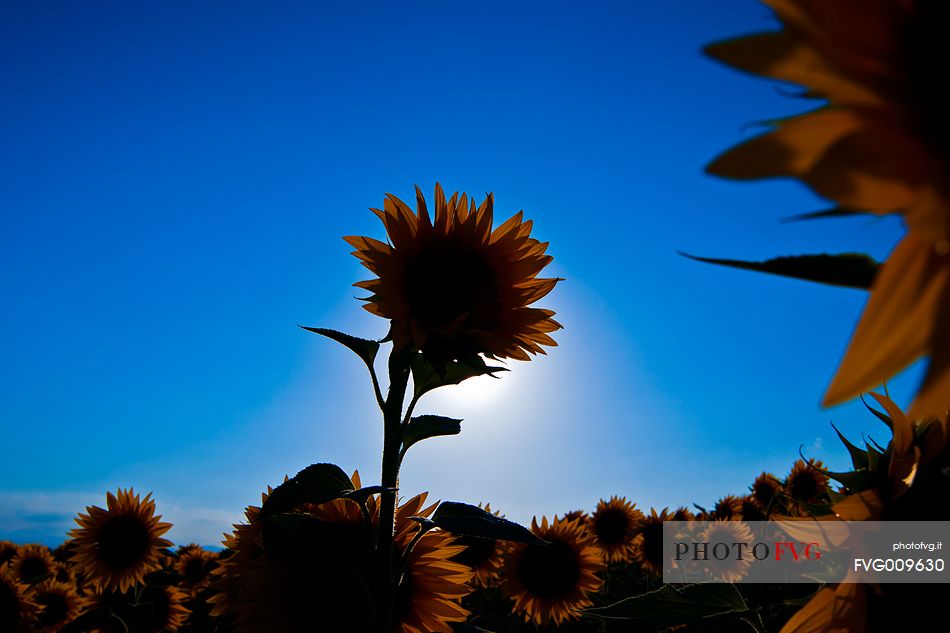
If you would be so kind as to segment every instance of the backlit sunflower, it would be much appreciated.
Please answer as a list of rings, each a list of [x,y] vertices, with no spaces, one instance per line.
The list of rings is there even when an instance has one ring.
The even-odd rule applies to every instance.
[[[651,509],[650,515],[644,517],[641,529],[636,541],[636,558],[640,565],[645,571],[658,576],[662,575],[663,569],[663,522],[673,520],[666,508],[657,513],[656,509]]]
[[[581,520],[581,522],[586,524],[589,518],[588,512],[578,509],[576,510],[570,511],[563,514],[561,518],[562,521],[566,521]]]
[[[29,623],[36,610],[36,605],[27,595],[28,587],[18,581],[14,574],[9,569],[9,564],[0,564],[0,631],[12,633],[26,633],[30,630]]]
[[[676,521],[691,521],[696,520],[695,515],[688,509],[684,506],[680,506],[674,510],[669,520]]]
[[[810,459],[808,464],[799,458],[794,464],[785,482],[785,491],[794,501],[808,503],[816,503],[828,492],[828,478],[820,469],[824,468],[823,462]]]
[[[575,610],[592,605],[589,595],[598,591],[603,583],[598,575],[604,568],[603,556],[593,542],[593,537],[583,529],[578,521],[565,522],[555,518],[551,524],[543,517],[540,526],[534,518],[530,529],[547,544],[513,544],[509,553],[502,574],[505,579],[502,590],[514,600],[514,611],[521,613],[526,620],[541,625],[551,622],[558,624],[579,617]]]
[[[38,607],[34,620],[34,625],[38,631],[43,633],[57,631],[65,624],[71,621],[81,613],[85,604],[85,600],[79,596],[72,585],[51,579],[34,586],[30,593],[33,600]]]
[[[124,624],[128,631],[139,633],[174,633],[184,624],[189,614],[189,609],[183,605],[188,596],[173,586],[148,585],[143,589],[131,592],[122,592],[107,590],[99,593],[90,599],[92,609],[105,607],[111,610]],[[107,621],[103,630],[96,633],[111,633],[126,630],[113,619]]]
[[[707,543],[710,551],[714,550],[717,544],[725,544],[728,548],[732,548],[734,543],[749,543],[754,540],[752,532],[744,522],[719,519],[710,523],[703,532],[701,536],[701,542]],[[721,560],[713,556],[709,558],[705,566],[712,575],[712,580],[720,582],[735,583],[742,579],[748,572],[751,562],[746,558],[729,556]]]
[[[716,519],[731,520],[740,520],[742,517],[742,499],[733,495],[726,495],[719,499],[714,506],[713,514]]]
[[[733,178],[796,177],[845,209],[904,215],[909,231],[890,255],[873,284],[869,300],[844,357],[823,399],[826,406],[838,404],[880,384],[921,356],[930,354],[929,368],[909,414],[913,419],[944,415],[950,403],[950,241],[950,126],[947,122],[948,99],[941,80],[947,60],[946,34],[950,19],[950,4],[942,0],[764,0],[775,12],[783,28],[708,46],[708,54],[738,69],[806,86],[805,96],[825,100],[827,104],[802,115],[780,121],[775,129],[723,154],[708,167],[712,173]]]
[[[191,593],[197,592],[208,585],[212,572],[218,565],[218,558],[216,553],[204,549],[196,545],[192,547],[188,547],[179,552],[175,568],[182,578],[179,585],[184,591]]]
[[[126,491],[119,489],[115,495],[107,492],[107,510],[96,506],[87,506],[85,514],[80,513],[75,521],[81,527],[71,530],[70,535],[76,542],[76,550],[73,556],[74,563],[87,577],[89,581],[99,587],[116,589],[123,592],[143,582],[146,573],[159,569],[163,548],[171,547],[171,542],[161,537],[172,525],[160,521],[161,515],[155,516],[155,502],[151,498],[151,492],[142,499],[130,489]]]
[[[750,488],[752,501],[756,504],[761,511],[767,514],[775,512],[778,508],[772,506],[776,501],[776,497],[782,489],[782,484],[772,473],[763,472],[757,476]]]
[[[0,565],[9,562],[17,553],[19,546],[14,542],[6,540],[2,540],[0,543]]]
[[[323,504],[303,504],[294,510],[300,516],[311,517],[315,537],[296,541],[294,534],[289,535],[291,549],[283,554],[264,551],[258,508],[247,508],[247,524],[236,525],[234,534],[227,536],[224,544],[233,552],[214,573],[213,615],[231,617],[237,631],[248,633],[312,631],[318,625],[326,630],[344,630],[359,633],[371,631],[373,609],[372,584],[373,553],[368,544],[366,528],[359,505],[350,500],[339,499]],[[397,591],[394,631],[407,633],[450,632],[450,622],[463,622],[470,613],[459,605],[460,598],[472,590],[467,584],[472,575],[471,570],[449,559],[462,551],[462,546],[450,545],[451,537],[441,532],[433,532],[422,537],[408,558],[402,584]],[[397,553],[407,546],[419,525],[409,517],[432,515],[435,505],[424,507],[427,495],[423,493],[406,501],[397,508],[395,519],[395,545]],[[372,498],[368,504],[374,520],[377,505]],[[355,474],[352,481],[359,488],[359,477]]]
[[[468,567],[473,573],[471,584],[476,587],[492,587],[499,581],[503,560],[504,544],[496,539],[465,536],[458,536],[453,544],[463,546],[465,548],[451,559]],[[486,503],[483,509],[491,514],[490,504]],[[499,512],[495,511],[495,516],[502,516]]]
[[[27,584],[35,584],[55,574],[56,564],[50,551],[46,546],[35,544],[28,544],[20,547],[17,553],[9,563],[12,572],[20,582]]]
[[[600,548],[607,563],[613,563],[633,560],[635,553],[634,541],[642,524],[644,517],[643,513],[624,497],[612,496],[609,501],[600,500],[589,520],[588,527],[594,537],[595,544]]]
[[[493,230],[493,197],[490,193],[477,208],[474,200],[455,194],[447,201],[440,185],[436,184],[434,222],[430,217],[421,191],[416,187],[417,214],[398,198],[387,193],[383,210],[372,209],[384,223],[391,245],[362,235],[343,238],[356,249],[353,254],[378,278],[354,284],[372,293],[364,307],[373,314],[392,320],[389,335],[397,350],[411,345],[439,363],[483,354],[491,358],[529,360],[529,354],[545,353],[542,347],[557,345],[548,334],[562,327],[553,319],[554,311],[527,307],[549,293],[560,279],[536,277],[554,259],[545,253],[547,244],[530,237],[532,221],[524,221],[521,211]]]

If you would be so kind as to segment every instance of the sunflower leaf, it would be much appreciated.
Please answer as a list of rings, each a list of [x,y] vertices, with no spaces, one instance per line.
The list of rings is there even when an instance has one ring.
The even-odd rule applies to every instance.
[[[411,361],[411,367],[414,389],[414,397],[418,398],[429,391],[444,386],[458,384],[469,378],[484,375],[492,375],[496,372],[509,370],[498,366],[488,366],[479,355],[466,360],[451,361],[445,364],[444,368],[438,368],[421,353],[414,355]]]
[[[825,471],[825,474],[830,478],[844,485],[850,490],[854,492],[860,492],[876,486],[878,482],[876,473],[865,469],[858,469],[858,470],[847,472],[841,472]]]
[[[658,626],[670,626],[718,616],[747,613],[749,609],[742,596],[733,585],[724,583],[705,583],[682,586],[678,588],[664,584],[660,589],[621,600],[610,605],[582,610],[583,614],[607,619],[644,620]]]
[[[431,517],[434,524],[440,528],[459,535],[486,538],[530,544],[544,543],[545,542],[525,527],[497,516],[475,506],[458,502],[442,502]]]
[[[808,220],[847,217],[851,217],[859,215],[873,215],[871,212],[841,207],[833,207],[833,208],[781,218],[779,221],[783,223],[788,223]]]
[[[768,273],[832,285],[866,290],[870,288],[880,267],[879,263],[868,255],[856,253],[844,253],[835,255],[823,254],[779,257],[759,262],[753,261],[699,257],[685,253],[680,253],[685,257],[698,261],[741,269]]]
[[[358,355],[372,371],[374,361],[380,347],[380,343],[376,341],[355,337],[345,333],[330,329],[300,326],[302,329],[322,335],[340,343]]]
[[[456,435],[461,432],[461,419],[456,419],[434,415],[424,415],[411,418],[404,432],[403,439],[403,452],[419,441],[433,437],[441,436]]]
[[[340,495],[341,498],[351,499],[360,503],[365,503],[370,496],[386,492],[397,492],[396,488],[385,487],[376,485],[378,486],[369,486],[353,490],[347,491]]]
[[[303,503],[324,503],[341,497],[354,491],[354,484],[342,469],[334,464],[318,463],[309,466],[290,479],[274,489],[263,504],[260,513],[262,519],[274,514],[288,512]]]

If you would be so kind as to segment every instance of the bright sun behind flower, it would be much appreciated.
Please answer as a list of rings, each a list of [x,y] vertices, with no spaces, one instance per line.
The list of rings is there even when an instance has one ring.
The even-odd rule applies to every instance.
[[[357,250],[353,253],[378,278],[354,284],[372,293],[364,307],[372,313],[391,320],[390,335],[397,350],[411,345],[439,363],[483,354],[491,358],[529,360],[529,354],[545,353],[543,347],[557,344],[548,334],[560,328],[553,311],[527,307],[549,293],[560,279],[536,277],[554,259],[545,253],[547,244],[530,237],[532,221],[524,221],[521,211],[493,230],[493,197],[490,193],[479,206],[456,193],[447,201],[440,185],[435,185],[435,218],[431,220],[423,196],[417,186],[417,214],[398,198],[388,193],[382,210],[371,209],[383,220],[391,245],[362,235],[343,238]]]
[[[883,383],[921,356],[930,354],[930,366],[909,415],[913,418],[946,415],[950,399],[950,220],[950,128],[946,114],[949,104],[944,78],[947,60],[946,34],[950,21],[950,3],[940,0],[826,0],[766,0],[782,23],[782,31],[756,34],[708,46],[708,54],[738,69],[806,86],[805,96],[827,100],[827,106],[779,122],[775,129],[729,151],[708,166],[711,173],[734,178],[795,177],[847,210],[903,214],[910,231],[894,249],[873,284],[872,293],[846,353],[826,393],[823,404],[835,405]]]

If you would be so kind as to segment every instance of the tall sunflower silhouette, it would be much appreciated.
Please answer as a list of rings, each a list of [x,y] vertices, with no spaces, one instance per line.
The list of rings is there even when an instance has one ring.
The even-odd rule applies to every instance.
[[[767,0],[784,28],[711,45],[706,50],[712,57],[742,70],[806,86],[805,96],[825,100],[827,104],[805,114],[780,121],[773,130],[726,152],[709,166],[710,173],[741,179],[786,176],[799,178],[819,194],[838,203],[843,209],[902,214],[910,230],[889,256],[873,284],[870,297],[840,365],[825,394],[824,405],[838,404],[880,384],[923,355],[930,355],[930,366],[910,411],[912,419],[946,415],[950,400],[950,246],[950,131],[945,111],[950,103],[942,82],[947,57],[945,36],[950,20],[950,3],[939,0],[881,0],[876,2],[793,0]]]
[[[454,194],[447,201],[440,184],[435,186],[435,215],[431,220],[421,191],[416,187],[417,214],[397,197],[387,193],[383,210],[372,209],[382,220],[391,244],[363,236],[344,237],[360,260],[377,278],[354,284],[372,293],[364,307],[371,313],[392,320],[389,334],[397,350],[409,346],[422,351],[437,363],[483,354],[491,358],[529,360],[529,354],[545,353],[543,347],[557,344],[548,334],[560,328],[551,310],[528,307],[551,291],[560,279],[538,277],[539,272],[554,259],[545,253],[548,244],[530,237],[532,221],[524,221],[521,211],[493,230],[493,197],[490,193],[479,206],[465,194]]]

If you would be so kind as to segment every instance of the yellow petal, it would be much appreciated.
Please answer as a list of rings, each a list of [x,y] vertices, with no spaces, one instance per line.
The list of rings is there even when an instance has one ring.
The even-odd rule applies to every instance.
[[[730,178],[750,179],[780,176],[794,176],[806,174],[837,141],[859,128],[862,122],[852,111],[826,108],[783,121],[777,130],[760,136],[729,150],[715,159],[707,168],[708,173]]]
[[[950,276],[950,266],[937,267],[939,257],[929,240],[921,239],[911,231],[895,248],[877,276],[868,302],[837,372],[826,392],[823,402],[825,407],[838,404],[882,383],[928,351],[935,327],[939,304],[945,295]]]

